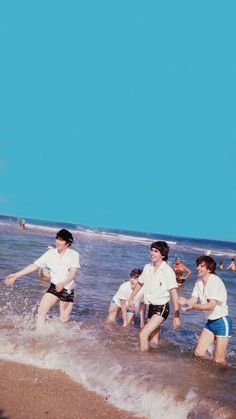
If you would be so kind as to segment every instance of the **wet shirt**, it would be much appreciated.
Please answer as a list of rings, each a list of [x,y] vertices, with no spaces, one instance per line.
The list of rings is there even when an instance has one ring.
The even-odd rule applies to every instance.
[[[61,257],[56,249],[50,249],[33,263],[40,268],[45,268],[45,267],[49,268],[51,276],[51,282],[56,285],[57,284],[64,281],[67,277],[71,268],[79,268],[80,266],[79,257],[79,253],[72,249],[68,248]],[[69,291],[74,288],[74,280],[73,280],[67,284],[63,287]]]
[[[170,290],[174,288],[178,288],[176,280],[176,276],[172,268],[164,261],[163,261],[157,270],[152,264],[146,264],[143,271],[138,280],[140,284],[143,284],[144,300],[145,304],[162,305],[166,304],[170,299]]]
[[[204,311],[206,317],[210,320],[214,320],[224,316],[228,315],[227,296],[227,292],[224,284],[222,280],[215,274],[211,274],[207,281],[205,288],[203,282],[200,278],[196,282],[191,296],[198,298],[201,304],[205,304],[212,299],[217,301],[215,308],[211,311],[208,310]]]
[[[117,305],[119,307],[121,307],[120,300],[125,300],[126,302],[126,306],[128,306],[128,301],[131,294],[132,290],[131,286],[130,281],[126,281],[120,286],[116,294],[114,295],[113,300]],[[134,299],[134,301],[136,309],[139,308],[140,303],[143,302],[143,290],[141,289],[137,294]]]

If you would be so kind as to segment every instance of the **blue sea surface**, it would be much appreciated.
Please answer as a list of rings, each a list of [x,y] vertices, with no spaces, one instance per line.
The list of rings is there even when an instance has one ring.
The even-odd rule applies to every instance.
[[[1,280],[0,285],[0,310],[1,316],[0,359],[35,365],[42,368],[60,369],[87,388],[105,396],[111,404],[151,419],[166,418],[235,418],[236,406],[236,339],[235,335],[236,313],[235,303],[236,297],[236,272],[225,270],[218,272],[225,284],[228,292],[228,304],[233,323],[233,335],[227,350],[227,368],[217,365],[210,359],[198,359],[193,356],[193,351],[197,338],[205,323],[203,313],[195,311],[181,314],[181,327],[177,332],[172,329],[172,314],[162,326],[160,346],[144,354],[140,352],[138,341],[139,326],[138,321],[128,330],[124,329],[119,318],[116,325],[108,327],[106,320],[109,305],[112,297],[121,283],[127,280],[132,269],[138,267],[143,267],[150,259],[150,244],[157,239],[166,240],[170,246],[169,263],[173,262],[176,254],[181,254],[186,265],[192,270],[192,274],[179,293],[184,296],[190,296],[196,277],[195,259],[202,254],[211,254],[218,263],[221,259],[227,266],[231,258],[236,256],[236,243],[194,239],[138,232],[95,228],[65,223],[34,220],[26,220],[26,230],[21,229],[15,217],[0,216],[0,238],[1,242],[0,261]],[[75,238],[73,248],[79,251],[81,259],[81,268],[76,281],[75,300],[71,321],[65,325],[58,320],[58,305],[54,306],[49,315],[45,327],[39,331],[35,331],[35,315],[40,300],[48,285],[48,280],[40,278],[36,273],[21,278],[11,287],[4,285],[4,279],[9,273],[14,272],[31,263],[47,250],[48,245],[55,246],[55,233],[62,227],[71,230]]]

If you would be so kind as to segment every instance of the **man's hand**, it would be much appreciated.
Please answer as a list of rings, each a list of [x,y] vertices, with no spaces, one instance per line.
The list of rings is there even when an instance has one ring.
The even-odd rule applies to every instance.
[[[16,274],[12,273],[13,274],[9,274],[6,278],[5,281],[4,281],[6,285],[12,285],[15,281],[17,278]]]
[[[179,317],[175,317],[173,318],[173,322],[174,330],[175,330],[179,329],[181,322],[180,323],[180,318]]]
[[[191,304],[190,301],[183,297],[179,297],[178,299],[178,303],[182,306],[182,310],[185,311],[187,311],[192,310],[194,303]]]
[[[129,299],[128,302],[128,308],[131,310],[135,310],[135,304],[133,300],[134,299]]]
[[[178,299],[178,303],[181,305],[183,305],[187,304],[187,299],[183,297],[179,297]]]
[[[62,291],[64,287],[64,283],[63,282],[59,282],[61,283],[56,284],[56,290],[57,292],[61,292]]]

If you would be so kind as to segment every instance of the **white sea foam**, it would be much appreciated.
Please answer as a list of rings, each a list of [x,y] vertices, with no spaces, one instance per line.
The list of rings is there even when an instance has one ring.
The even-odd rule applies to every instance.
[[[202,255],[210,255],[213,257],[220,257],[231,258],[235,256],[236,252],[232,249],[218,249],[208,248],[204,246],[200,247],[199,246],[187,245],[189,246],[183,245],[181,245],[177,244],[179,245],[174,245],[175,251],[183,252],[188,253],[193,253],[197,255],[201,254]]]
[[[188,413],[194,405],[192,400],[177,402],[174,394],[170,391],[159,388],[155,385],[152,391],[140,380],[131,375],[122,375],[123,367],[112,354],[107,352],[107,348],[102,348],[94,336],[87,330],[83,329],[83,325],[76,323],[66,327],[54,318],[49,322],[45,328],[37,332],[32,330],[32,324],[18,330],[17,335],[12,329],[3,331],[0,343],[0,355],[1,359],[32,365],[42,368],[59,369],[65,372],[75,381],[81,384],[86,388],[106,397],[109,403],[117,407],[131,411],[138,415],[147,417],[151,419],[156,419],[157,410],[159,418],[182,419],[187,418]],[[16,316],[14,320],[15,326],[19,327],[22,320]]]
[[[123,242],[127,243],[128,242],[144,244],[151,244],[154,240],[153,238],[145,238],[147,237],[129,235],[116,233],[111,233],[102,231],[86,230],[80,230],[80,234],[92,237],[98,237],[108,241],[115,242]],[[166,240],[169,245],[174,245],[178,242]],[[159,239],[157,238],[155,240],[156,241]]]
[[[95,238],[103,239],[109,242],[137,243],[150,245],[153,241],[160,240],[157,238],[148,238],[148,237],[132,235],[132,231],[130,234],[112,232],[108,231],[95,229],[91,228],[86,228],[78,225],[74,228],[70,228],[70,230],[75,237],[75,239],[81,236],[87,237],[91,239]],[[227,249],[223,248],[219,250],[219,244],[217,249],[206,247],[203,245],[202,247],[193,245],[189,243],[188,245],[184,244],[181,245],[178,241],[172,240],[165,240],[171,246],[171,250],[177,252],[182,252],[200,254],[209,254],[214,257],[229,258],[235,257],[235,250],[229,248]],[[55,233],[61,228],[59,222],[57,226],[49,226],[30,222],[26,224],[28,230],[37,231],[41,231],[47,233]],[[15,226],[16,220],[14,222],[5,220],[7,221],[0,221],[0,225],[7,227]]]

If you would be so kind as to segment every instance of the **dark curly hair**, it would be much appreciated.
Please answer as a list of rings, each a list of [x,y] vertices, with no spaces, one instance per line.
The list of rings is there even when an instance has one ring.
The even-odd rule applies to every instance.
[[[196,265],[198,266],[203,263],[204,263],[206,267],[210,272],[214,274],[216,269],[216,264],[215,260],[211,257],[210,256],[202,255],[196,259]]]
[[[151,251],[154,248],[160,251],[161,255],[163,256],[163,260],[166,261],[168,260],[169,246],[165,241],[155,241],[157,242],[153,242],[150,247]]]
[[[130,272],[130,278],[137,278],[135,279],[139,278],[139,277],[142,273],[143,270],[138,268],[134,269]]]

